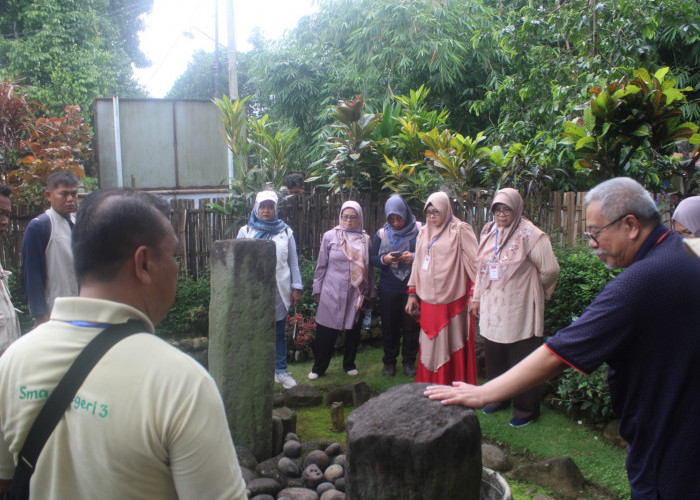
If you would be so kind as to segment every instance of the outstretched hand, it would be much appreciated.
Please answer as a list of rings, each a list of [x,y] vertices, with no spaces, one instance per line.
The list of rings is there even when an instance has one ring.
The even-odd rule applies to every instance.
[[[475,408],[481,408],[486,405],[481,394],[481,386],[472,385],[462,382],[453,382],[452,386],[442,385],[428,386],[423,394],[432,400],[440,400],[442,405],[452,405],[457,404],[468,407]]]

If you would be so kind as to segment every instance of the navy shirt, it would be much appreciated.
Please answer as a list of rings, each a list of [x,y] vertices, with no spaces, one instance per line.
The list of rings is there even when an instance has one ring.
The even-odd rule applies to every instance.
[[[29,305],[31,317],[48,314],[45,297],[46,269],[46,261],[45,252],[51,236],[51,224],[49,216],[45,213],[30,221],[23,236],[21,277],[23,296]]]
[[[614,412],[620,417],[620,434],[628,443],[627,471],[634,498],[700,499],[700,363],[700,259],[691,256],[684,248],[680,236],[659,225],[642,246],[632,264],[608,284],[575,322],[547,340],[545,345],[562,361],[587,374],[606,362],[609,366],[608,379]]]
[[[380,230],[378,230],[375,235],[371,244],[369,257],[371,265],[380,269],[380,278],[379,287],[381,291],[393,293],[405,293],[407,290],[407,284],[410,277],[410,271],[405,280],[401,280],[394,275],[391,271],[391,266],[384,264],[379,256],[380,245],[381,245]],[[416,236],[409,243],[409,251],[415,254]],[[406,266],[410,268],[411,266],[400,262],[398,266]]]

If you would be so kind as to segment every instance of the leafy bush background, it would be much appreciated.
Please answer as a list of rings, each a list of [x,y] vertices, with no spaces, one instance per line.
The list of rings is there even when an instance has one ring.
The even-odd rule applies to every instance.
[[[561,268],[561,272],[557,286],[551,300],[545,303],[545,336],[552,336],[560,329],[568,325],[574,320],[579,317],[613,275],[604,265],[597,256],[593,255],[588,249],[582,246],[574,247],[567,247],[555,245],[554,251]]]
[[[22,334],[26,333],[33,328],[33,321],[30,314],[28,305],[21,295],[19,285],[21,273],[20,268],[8,269],[12,273],[8,278],[8,287],[12,299],[12,303],[16,310],[21,311],[17,314]]]
[[[210,275],[208,269],[199,279],[186,275],[181,275],[178,279],[178,283],[174,302],[165,319],[156,326],[156,332],[159,336],[168,337],[208,336],[208,316],[210,300]]]
[[[555,252],[561,268],[559,282],[551,300],[546,303],[545,314],[545,332],[548,337],[568,325],[580,315],[614,274],[606,269],[599,259],[583,246],[575,247],[555,246]],[[207,334],[210,290],[210,277],[208,273],[197,279],[187,276],[180,276],[174,303],[167,316],[157,327],[157,334],[166,337],[177,337]],[[556,396],[553,400],[569,411],[582,411],[598,417],[609,418],[612,414],[606,377],[607,367],[603,366],[588,377],[570,368],[556,381]],[[306,322],[313,320],[318,306],[313,299],[312,288],[316,260],[300,256],[300,268],[304,289],[302,293],[302,302],[296,310]]]
[[[551,400],[562,407],[569,413],[576,413],[581,411],[596,418],[601,417],[605,419],[613,416],[610,394],[607,382],[607,374],[608,366],[604,364],[588,376],[587,376],[571,368],[567,369],[558,380],[555,397]]]
[[[302,299],[301,303],[297,308],[297,312],[301,314],[305,319],[309,319],[315,317],[317,309],[317,305],[314,300],[312,291],[313,285],[313,279],[316,265],[316,261],[304,256],[300,256],[300,260],[299,262],[302,279],[303,288],[302,293]]]
[[[561,272],[557,286],[552,298],[545,306],[545,335],[550,336],[577,319],[604,286],[616,274],[607,269],[598,257],[582,246],[575,247],[555,246],[555,254],[560,265]],[[607,383],[607,365],[603,365],[588,376],[570,368],[563,373],[556,382],[556,395],[552,400],[570,412],[582,412],[597,417],[609,418],[613,415],[610,403],[610,395]]]

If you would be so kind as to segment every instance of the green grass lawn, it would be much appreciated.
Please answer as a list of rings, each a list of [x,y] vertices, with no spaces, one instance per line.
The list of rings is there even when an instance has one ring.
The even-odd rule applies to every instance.
[[[624,465],[626,451],[610,443],[597,432],[558,412],[542,406],[540,420],[520,430],[507,425],[511,415],[508,411],[487,415],[477,412],[484,437],[498,445],[506,446],[511,452],[544,458],[568,455],[574,460],[588,481],[603,488],[619,498],[629,498],[630,492]],[[337,355],[333,358],[325,376],[313,381],[306,379],[313,362],[290,364],[289,368],[297,382],[311,385],[325,390],[360,380],[365,381],[374,393],[380,393],[395,385],[413,382],[412,378],[406,377],[399,368],[395,377],[382,377],[382,348],[362,346],[357,357],[358,377],[348,376],[342,369],[342,357]],[[334,433],[331,429],[330,412],[326,406],[297,409],[297,433],[303,441],[322,439],[345,443],[346,437],[344,433]],[[515,500],[532,498],[534,486],[524,483],[510,482]],[[548,493],[544,489],[538,488],[536,493]],[[347,408],[346,415],[351,412],[353,408]]]

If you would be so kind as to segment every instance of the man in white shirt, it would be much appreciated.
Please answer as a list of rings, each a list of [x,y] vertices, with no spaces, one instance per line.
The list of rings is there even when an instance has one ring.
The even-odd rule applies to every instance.
[[[14,307],[12,303],[7,280],[11,273],[4,270],[0,265],[0,356],[8,346],[20,336],[20,330],[19,325]],[[11,204],[10,199],[11,191],[9,187],[0,184],[0,235],[4,234],[9,224],[9,220],[11,213]]]
[[[22,283],[32,317],[36,326],[48,320],[56,297],[77,296],[78,288],[74,270],[71,243],[71,235],[75,220],[75,215],[78,205],[78,178],[71,173],[60,171],[48,175],[45,195],[51,207],[30,222],[25,230],[22,246]]]
[[[40,453],[30,484],[31,499],[172,499],[177,498],[246,499],[245,489],[218,389],[207,371],[193,359],[152,334],[154,324],[162,320],[173,302],[178,274],[178,241],[167,218],[167,205],[155,196],[126,190],[105,190],[92,193],[81,205],[73,235],[73,248],[80,291],[79,297],[57,298],[50,320],[17,340],[0,359],[0,494],[8,488],[22,446],[30,428],[46,399],[86,344],[106,327],[132,319],[141,320],[147,331],[130,336],[114,345],[93,368]]]

